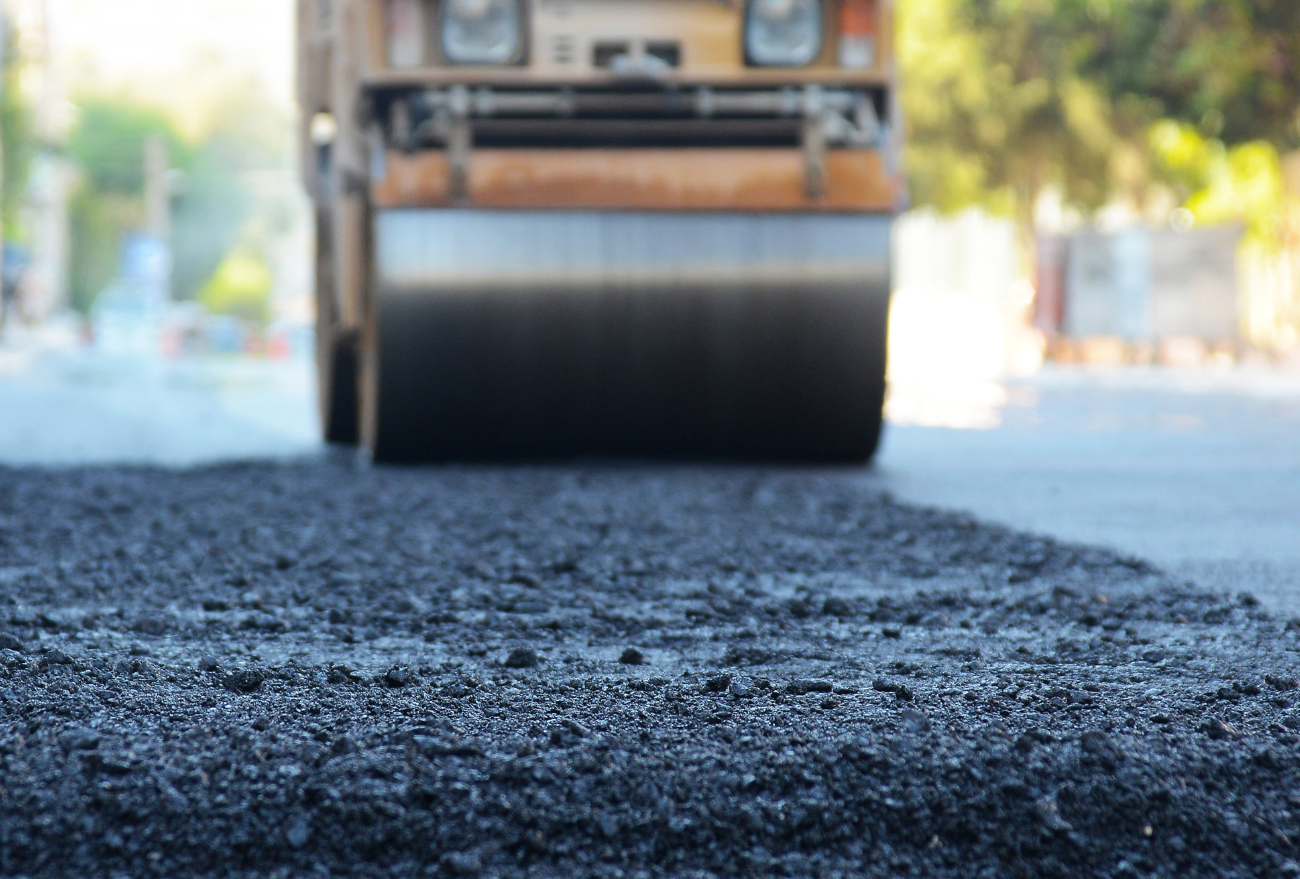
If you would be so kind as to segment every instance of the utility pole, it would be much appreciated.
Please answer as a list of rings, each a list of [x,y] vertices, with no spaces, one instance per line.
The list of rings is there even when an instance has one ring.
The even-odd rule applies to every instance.
[[[145,140],[144,157],[144,191],[146,222],[146,231],[165,255],[167,267],[162,281],[166,298],[171,299],[170,243],[171,231],[171,196],[169,176],[169,149],[165,138],[160,135],[151,135]]]
[[[169,176],[169,150],[165,138],[160,135],[151,135],[145,140],[144,159],[144,192],[146,212],[146,232],[164,242],[169,239],[171,229]]]
[[[66,160],[60,157],[57,147],[63,133],[58,112],[62,104],[56,57],[54,11],[51,0],[31,0],[39,15],[38,45],[39,61],[40,86],[36,96],[35,133],[38,151],[32,162],[32,182],[30,200],[31,268],[29,272],[30,284],[25,281],[23,314],[34,321],[46,320],[68,304],[69,258],[70,245],[68,215],[68,196],[73,176]]]

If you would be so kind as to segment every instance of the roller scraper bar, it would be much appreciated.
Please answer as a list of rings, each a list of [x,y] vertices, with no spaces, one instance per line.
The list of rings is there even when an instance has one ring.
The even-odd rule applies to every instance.
[[[871,149],[884,146],[889,135],[884,123],[884,92],[816,86],[757,89],[721,89],[705,86],[690,88],[590,88],[508,89],[459,85],[390,96],[379,101],[380,116],[386,118],[387,141],[399,150],[449,144],[459,123],[477,124],[479,131],[511,132],[508,123],[536,127],[563,123],[576,133],[585,122],[657,124],[664,133],[678,132],[684,140],[708,135],[710,122],[719,132],[744,120],[772,123],[785,121],[797,139],[801,123],[812,119],[819,127],[819,138],[827,145]],[[497,136],[508,144],[510,137]],[[520,144],[530,142],[525,134]]]

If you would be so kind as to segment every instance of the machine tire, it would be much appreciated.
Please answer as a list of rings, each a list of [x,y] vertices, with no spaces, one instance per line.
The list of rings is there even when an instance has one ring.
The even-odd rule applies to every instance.
[[[345,446],[357,446],[360,440],[360,417],[358,401],[359,378],[358,371],[358,333],[345,331],[340,327],[331,290],[332,272],[328,237],[318,233],[316,305],[316,357],[318,388],[318,401],[322,435],[326,443]]]
[[[360,442],[358,391],[358,347],[356,334],[335,333],[327,331],[317,333],[317,359],[320,413],[324,440],[331,445],[356,446]]]
[[[339,276],[335,266],[334,233],[338,220],[327,212],[316,212],[316,374],[317,402],[320,409],[321,435],[325,442],[335,446],[359,446],[361,441],[360,373],[360,331],[343,326],[335,291]]]

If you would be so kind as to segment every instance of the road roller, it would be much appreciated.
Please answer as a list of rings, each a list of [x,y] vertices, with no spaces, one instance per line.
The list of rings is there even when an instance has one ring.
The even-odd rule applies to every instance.
[[[891,0],[300,0],[298,7],[304,179],[315,208],[319,388],[324,437],[331,443],[359,445],[381,462],[537,460],[590,457],[852,462],[869,461],[880,439],[885,382],[891,219],[906,195],[899,165]]]

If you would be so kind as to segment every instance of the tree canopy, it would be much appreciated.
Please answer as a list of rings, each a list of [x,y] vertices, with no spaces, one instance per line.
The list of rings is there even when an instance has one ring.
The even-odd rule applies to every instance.
[[[70,202],[72,251],[70,283],[74,306],[86,311],[98,293],[114,280],[119,269],[121,241],[126,233],[143,225],[144,152],[147,139],[158,135],[167,143],[173,176],[172,221],[173,295],[181,299],[196,299],[235,247],[254,208],[254,197],[244,179],[248,171],[282,167],[287,163],[286,141],[267,134],[286,127],[281,119],[268,119],[266,109],[255,102],[227,100],[215,109],[213,123],[197,140],[183,136],[168,113],[127,97],[92,95],[80,99],[77,123],[68,136],[67,152],[81,170],[81,181]]]
[[[914,201],[948,210],[981,203],[1029,222],[1036,198],[1048,187],[1058,190],[1066,202],[1087,212],[1120,199],[1142,210],[1156,192],[1218,219],[1229,213],[1225,191],[1235,181],[1255,192],[1234,201],[1239,212],[1259,209],[1261,188],[1280,190],[1279,153],[1300,147],[1300,4],[1292,0],[899,0],[899,47],[908,130],[908,157]]]

